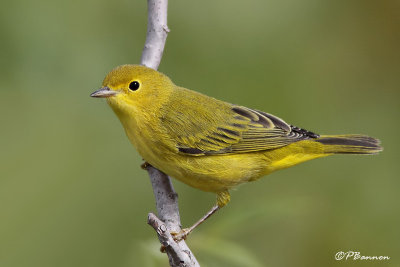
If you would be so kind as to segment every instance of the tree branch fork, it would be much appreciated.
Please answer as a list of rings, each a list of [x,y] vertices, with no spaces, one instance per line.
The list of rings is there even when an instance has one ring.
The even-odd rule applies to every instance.
[[[161,245],[161,251],[167,253],[170,266],[191,266],[198,267],[200,266],[195,257],[183,239],[177,243],[171,233],[178,233],[182,230],[181,227],[178,203],[178,196],[173,187],[170,179],[167,175],[150,165],[149,164],[146,168],[149,174],[156,201],[157,212],[160,219],[153,213],[149,213],[148,216],[147,222],[156,232]]]

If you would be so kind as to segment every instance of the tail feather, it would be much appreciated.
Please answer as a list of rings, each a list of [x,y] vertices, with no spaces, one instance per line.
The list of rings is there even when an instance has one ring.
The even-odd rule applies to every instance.
[[[323,135],[314,140],[324,145],[323,150],[324,153],[353,154],[376,154],[383,150],[378,139],[371,137],[363,135],[352,134],[350,135]]]

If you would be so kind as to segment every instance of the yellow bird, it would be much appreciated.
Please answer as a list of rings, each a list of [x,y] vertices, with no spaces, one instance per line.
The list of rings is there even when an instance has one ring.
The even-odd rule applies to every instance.
[[[284,169],[305,161],[338,153],[349,154],[376,154],[382,150],[379,140],[368,136],[355,134],[347,135],[320,135],[294,126],[273,115],[257,110],[228,103],[176,85],[165,75],[155,70],[139,65],[121,65],[112,70],[105,78],[101,89],[94,92],[90,96],[105,98],[120,120],[130,141],[145,161],[167,174],[197,189],[217,193],[217,205],[204,217],[193,226],[182,233],[177,239],[186,237],[194,228],[217,210],[227,204],[230,199],[229,190],[237,185],[255,180],[277,170]]]

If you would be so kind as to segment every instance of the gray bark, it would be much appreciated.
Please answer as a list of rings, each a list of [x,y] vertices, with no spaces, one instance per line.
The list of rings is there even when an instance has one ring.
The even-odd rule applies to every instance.
[[[171,232],[180,233],[181,227],[178,203],[178,197],[173,187],[170,179],[166,174],[151,166],[147,166],[147,170],[149,174],[155,197],[158,217],[152,213],[148,213],[148,224],[152,226],[156,231],[163,250],[167,253],[170,266],[191,267],[198,267],[200,266],[196,259],[184,240],[177,242],[173,239]],[[142,54],[141,60],[141,64],[154,69],[158,68],[162,57],[166,39],[169,31],[167,24],[167,12],[168,0],[148,0],[148,24],[146,40]]]

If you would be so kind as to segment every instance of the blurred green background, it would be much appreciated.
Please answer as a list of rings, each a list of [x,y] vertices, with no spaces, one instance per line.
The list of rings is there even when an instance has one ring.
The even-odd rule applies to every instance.
[[[355,262],[338,262],[333,257],[337,251],[360,251],[362,255],[389,255],[389,262],[356,262],[361,266],[400,266],[399,152],[400,78],[400,1],[346,0],[333,1],[307,0],[251,0],[247,1],[211,0],[196,1],[174,0],[169,5],[169,26],[171,30],[160,69],[178,84],[227,101],[270,112],[300,127],[325,134],[362,133],[381,138],[385,151],[377,156],[336,156],[313,161],[276,173],[232,192],[232,202],[189,237],[188,243],[203,266],[347,266]],[[167,257],[160,253],[155,233],[146,223],[147,213],[156,209],[148,176],[139,166],[142,160],[129,143],[118,120],[104,101],[89,98],[89,94],[100,86],[105,74],[116,65],[139,62],[146,32],[147,12],[146,1],[118,0],[59,1],[41,0],[17,0],[3,2],[0,12],[0,89],[1,148],[0,159],[0,267],[167,266]],[[213,194],[200,192],[174,180],[180,199],[182,223],[187,227],[205,213],[216,200]]]

